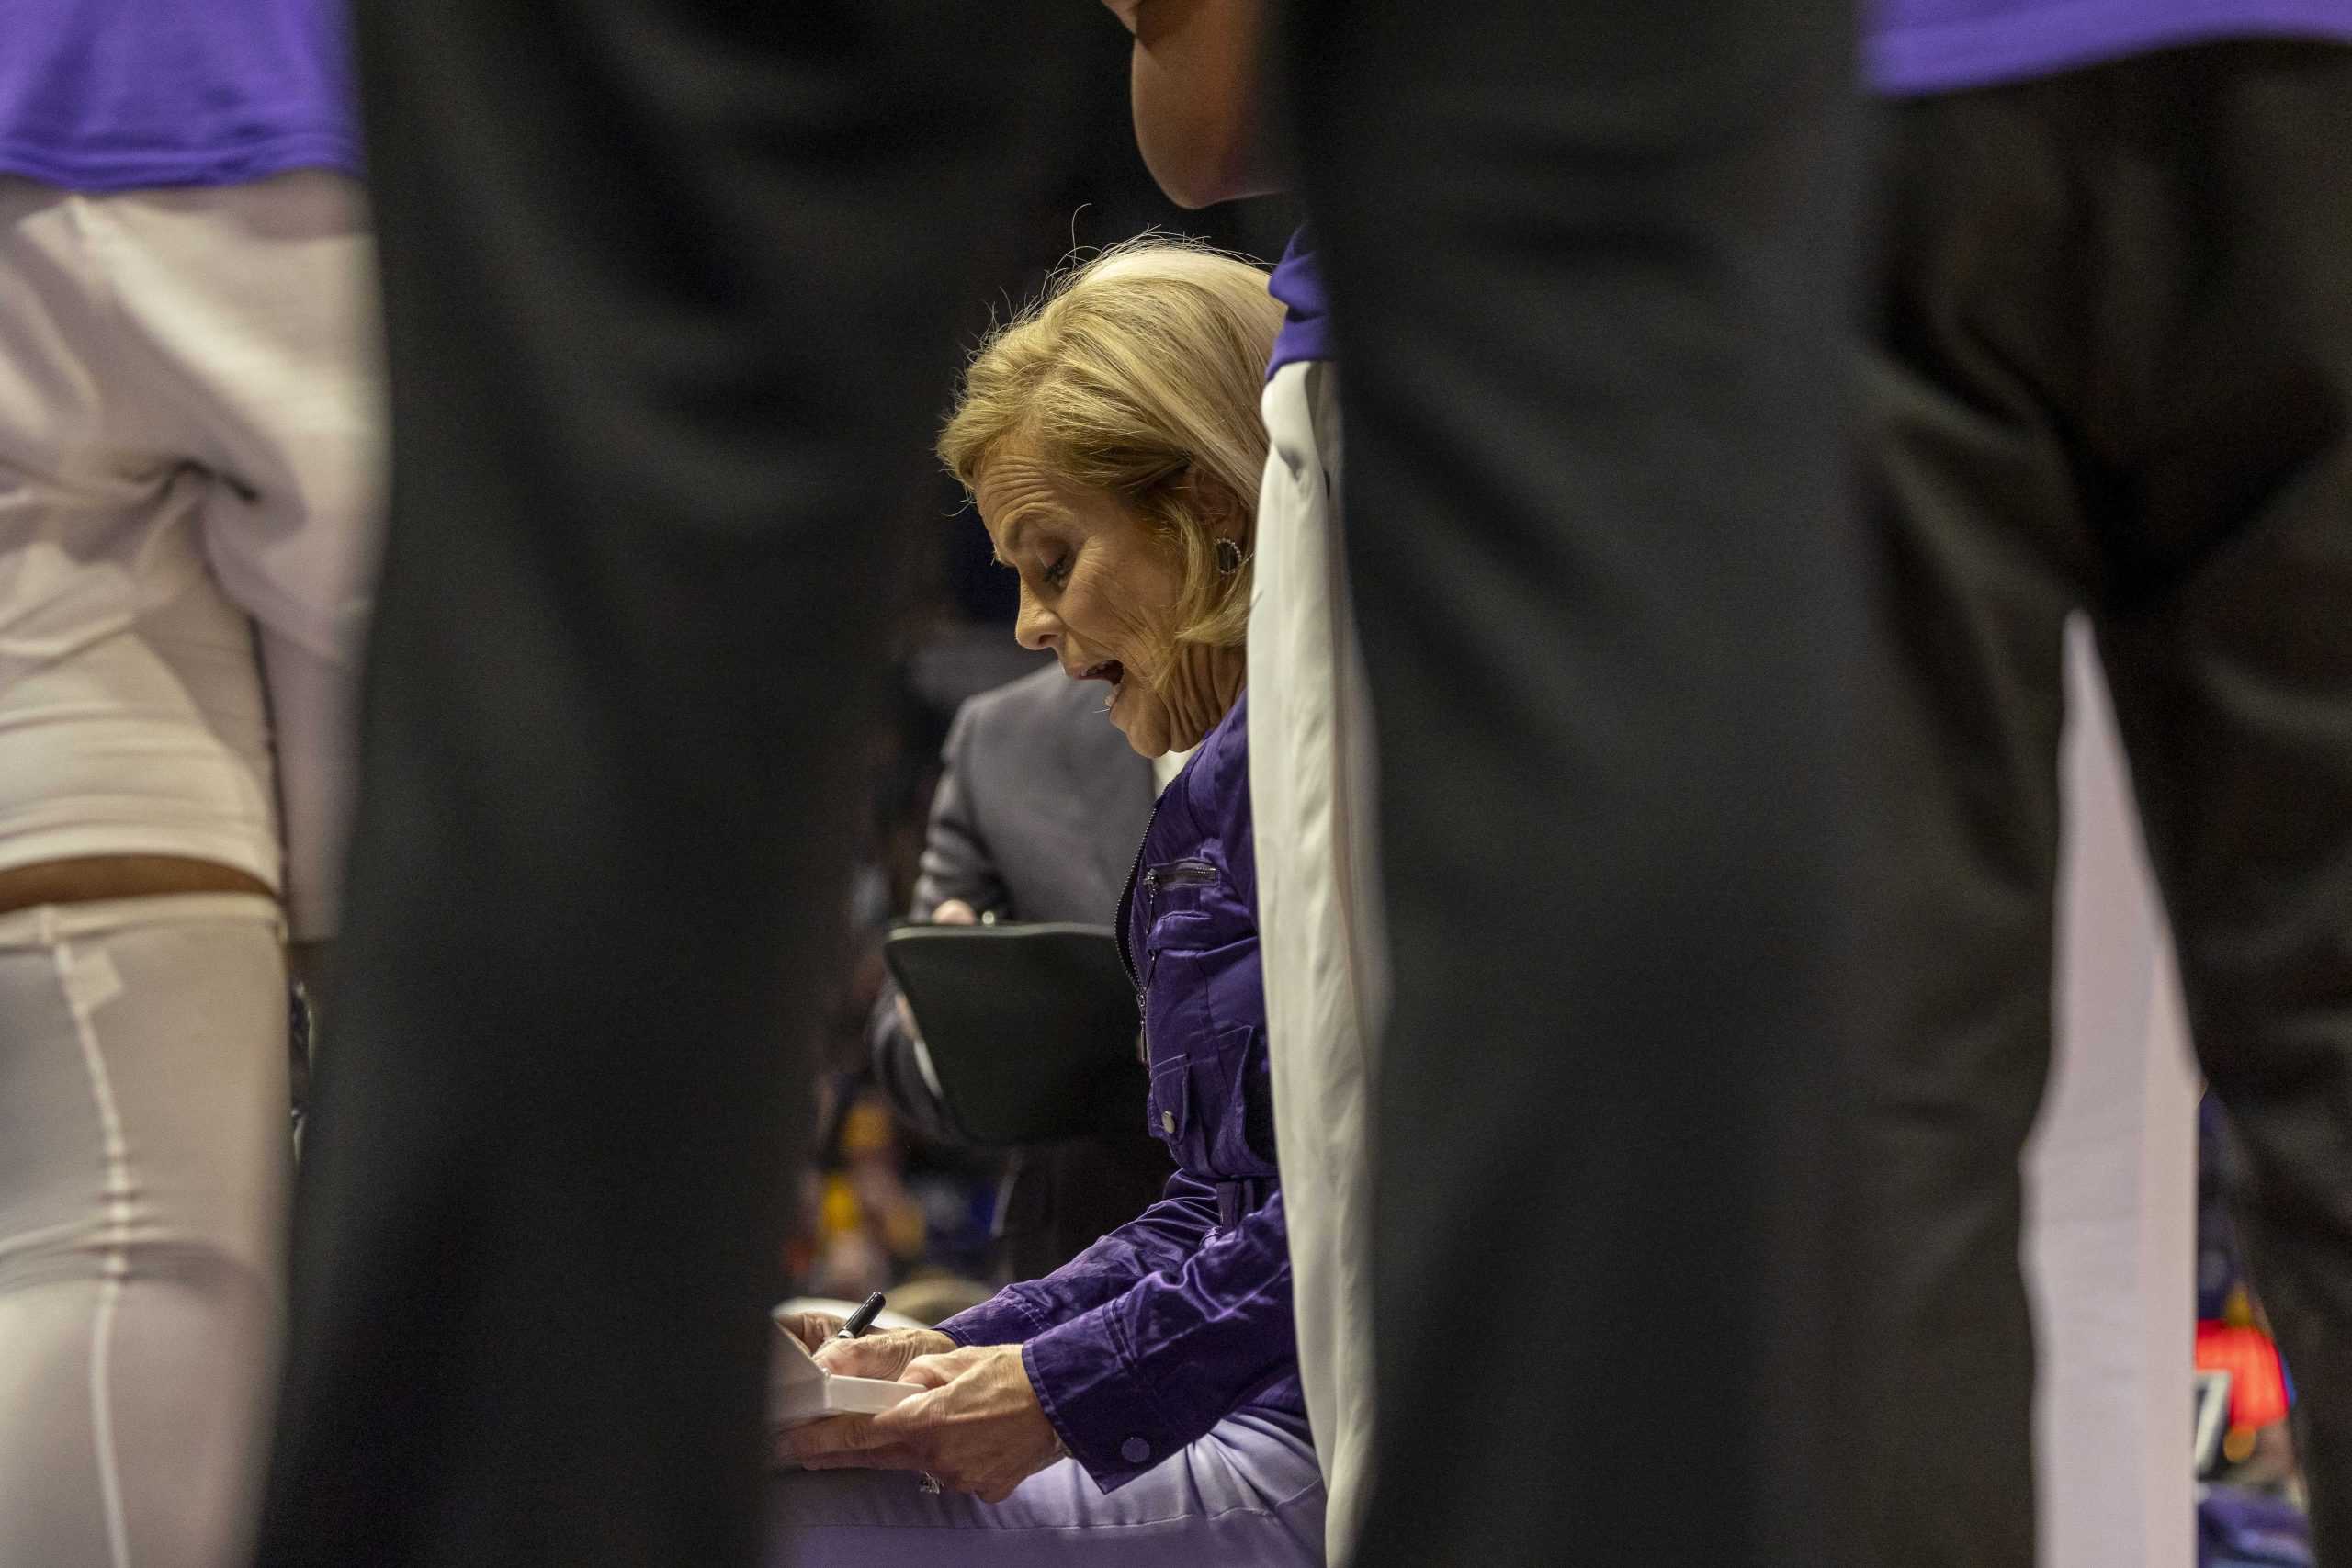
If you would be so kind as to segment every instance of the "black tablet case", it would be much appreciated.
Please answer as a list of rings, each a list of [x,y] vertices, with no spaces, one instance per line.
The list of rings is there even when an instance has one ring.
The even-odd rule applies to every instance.
[[[1059,922],[967,926],[908,925],[891,932],[884,946],[885,959],[915,1013],[951,1122],[974,1145],[991,1147],[1030,1145],[1090,1135],[1115,1135],[1142,1122],[1148,1081],[1136,1052],[1140,1023],[1136,998],[1110,928]]]

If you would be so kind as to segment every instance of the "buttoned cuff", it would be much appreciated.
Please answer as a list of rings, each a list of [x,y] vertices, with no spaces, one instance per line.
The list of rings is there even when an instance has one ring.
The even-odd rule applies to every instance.
[[[1008,1287],[988,1301],[939,1323],[935,1327],[960,1346],[989,1346],[1026,1343],[1046,1329],[1046,1324],[1017,1293],[1019,1286]]]
[[[1112,1314],[1096,1312],[1029,1339],[1023,1347],[1023,1363],[1042,1409],[1069,1453],[1105,1494],[1114,1491],[1170,1458],[1196,1434],[1184,1434],[1163,1409],[1146,1380],[1136,1372]]]

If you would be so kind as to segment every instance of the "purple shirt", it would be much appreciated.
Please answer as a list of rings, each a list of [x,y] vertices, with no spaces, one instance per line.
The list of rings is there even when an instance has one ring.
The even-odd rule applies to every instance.
[[[2287,36],[2352,41],[2352,0],[1869,0],[1871,8],[1864,42],[1865,77],[1873,91],[1891,96],[1913,96],[2038,77],[2165,48],[2230,38]]]
[[[325,167],[356,175],[361,167],[343,6],[338,0],[0,0],[0,171],[86,193],[149,186],[238,184],[303,167]]]
[[[1247,1404],[1305,1416],[1297,1367],[1286,1230],[1272,1148],[1272,1098],[1256,920],[1245,696],[1208,737],[1155,808],[1132,888],[1121,906],[1122,945],[1141,985],[1150,1078],[1149,1129],[1168,1144],[1179,1168],[1159,1201],[1045,1279],[1015,1284],[939,1326],[961,1344],[1017,1344],[1045,1413],[1075,1459],[1106,1492],[1151,1469]]]
[[[1335,360],[1328,300],[1309,227],[1302,226],[1293,236],[1269,281],[1269,292],[1287,308],[1286,319],[1275,340],[1267,372],[1268,380],[1287,363]]]

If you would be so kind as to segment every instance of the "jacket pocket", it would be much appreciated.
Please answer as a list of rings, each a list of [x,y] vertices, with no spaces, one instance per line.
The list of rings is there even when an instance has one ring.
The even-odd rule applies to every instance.
[[[1165,953],[1196,953],[1211,946],[1216,934],[1216,921],[1204,901],[1219,880],[1215,868],[1204,861],[1185,860],[1153,868],[1146,874],[1144,940],[1138,980],[1140,989],[1148,998],[1158,982],[1160,960]]]
[[[1215,865],[1204,859],[1185,858],[1150,867],[1144,872],[1139,890],[1149,946],[1197,943],[1210,916],[1205,901],[1221,878]]]

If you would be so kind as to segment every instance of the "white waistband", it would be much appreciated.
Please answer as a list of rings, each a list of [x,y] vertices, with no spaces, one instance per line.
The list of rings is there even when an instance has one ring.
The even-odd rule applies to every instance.
[[[0,915],[0,950],[51,946],[64,941],[110,933],[130,928],[172,923],[245,920],[268,925],[283,934],[283,917],[277,901],[258,894],[209,892],[174,894],[35,906]]]

